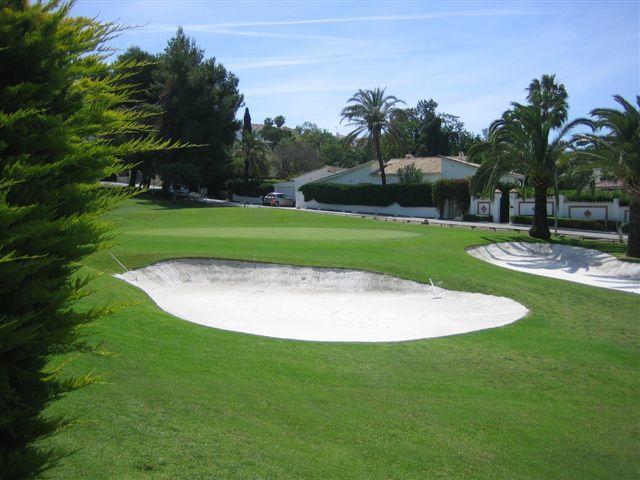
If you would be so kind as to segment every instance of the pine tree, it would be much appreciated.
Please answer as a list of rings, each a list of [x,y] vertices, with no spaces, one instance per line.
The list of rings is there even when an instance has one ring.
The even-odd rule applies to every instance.
[[[55,433],[62,419],[41,416],[45,407],[63,394],[90,383],[91,377],[74,378],[62,377],[61,368],[51,363],[52,357],[92,348],[79,334],[79,327],[105,313],[109,308],[89,311],[74,309],[75,303],[88,294],[85,287],[88,281],[79,271],[79,259],[103,247],[112,227],[104,218],[125,196],[120,189],[101,187],[99,180],[122,170],[122,156],[167,147],[148,135],[149,128],[139,111],[125,107],[130,91],[121,85],[122,76],[105,63],[105,43],[121,30],[117,25],[70,16],[71,3],[3,0],[0,6],[0,201],[0,478],[30,478],[44,471],[57,460],[60,454],[38,448],[35,442]],[[123,133],[138,135],[123,142],[113,140]]]
[[[161,62],[157,78],[160,106],[163,113],[160,120],[160,130],[162,137],[197,144],[198,148],[179,150],[166,155],[163,164],[189,163],[195,166],[200,173],[201,181],[212,189],[221,187],[231,166],[229,151],[234,142],[240,123],[236,120],[235,115],[243,100],[243,96],[237,91],[238,79],[212,58],[205,59],[203,50],[179,28],[175,36],[170,39],[164,53],[160,57]]]

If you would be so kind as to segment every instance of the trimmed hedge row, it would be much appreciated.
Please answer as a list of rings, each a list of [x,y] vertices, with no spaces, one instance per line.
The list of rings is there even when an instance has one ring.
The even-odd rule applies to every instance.
[[[395,203],[405,207],[433,207],[432,185],[428,183],[412,184],[399,184],[377,185],[370,184],[348,185],[333,183],[311,183],[302,186],[300,189],[306,201],[314,200],[320,203],[351,205],[382,206],[388,206]]]
[[[561,191],[561,194],[565,195],[566,200],[577,202],[588,202],[592,203],[605,202],[612,202],[614,198],[619,198],[620,205],[629,205],[629,199],[627,194],[622,191],[597,191],[592,193],[591,191],[583,191],[578,194],[576,191]]]
[[[587,220],[568,218],[558,218],[558,227],[583,230],[606,231],[616,231],[616,222],[611,220],[607,221],[601,220]],[[518,215],[512,217],[512,222],[518,224],[531,225],[533,222],[533,216]],[[555,226],[555,218],[549,215],[548,218],[549,227]],[[624,223],[623,228],[623,232],[628,227]]]
[[[612,202],[614,198],[618,198],[621,206],[628,206],[630,200],[628,194],[622,190],[606,191],[598,191],[592,192],[589,190],[584,190],[579,193],[575,190],[564,189],[559,191],[560,194],[565,196],[566,201],[594,203],[603,203]],[[523,195],[528,198],[534,197],[534,189],[530,187],[525,188],[517,188],[521,196]],[[547,196],[554,196],[555,192],[551,187],[547,191]]]
[[[274,191],[274,185],[277,180],[249,180],[245,182],[243,179],[233,179],[226,182],[226,186],[233,194],[250,197],[261,197],[269,193]]]

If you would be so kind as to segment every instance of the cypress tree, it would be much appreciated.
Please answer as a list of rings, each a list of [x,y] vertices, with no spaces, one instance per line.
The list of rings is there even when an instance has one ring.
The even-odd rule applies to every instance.
[[[252,127],[251,118],[248,107],[245,108],[245,109],[243,121],[243,134],[246,133],[252,133]]]
[[[79,327],[98,318],[108,307],[90,310],[73,308],[77,301],[87,295],[87,279],[79,270],[79,259],[104,247],[112,226],[103,216],[126,196],[121,189],[102,187],[98,181],[123,169],[122,156],[168,147],[150,136],[148,123],[137,109],[124,107],[131,91],[123,86],[122,77],[128,74],[115,71],[105,63],[105,43],[121,30],[117,25],[69,15],[71,3],[55,1],[1,0],[0,7],[0,202],[0,478],[32,478],[54,464],[61,454],[37,447],[36,442],[54,433],[63,420],[42,414],[45,407],[63,394],[90,383],[92,377],[70,378],[51,359],[74,351],[91,349],[91,345],[79,333]],[[139,135],[126,141],[114,141],[123,133]]]

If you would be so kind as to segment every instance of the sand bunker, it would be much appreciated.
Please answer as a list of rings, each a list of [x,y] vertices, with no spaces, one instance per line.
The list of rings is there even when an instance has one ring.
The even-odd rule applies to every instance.
[[[563,245],[540,243],[530,243],[508,242],[475,247],[467,250],[472,256],[496,265],[519,271],[601,287],[640,294],[640,263],[623,262],[608,254],[595,250]]]
[[[221,329],[272,337],[315,341],[384,342],[438,337],[500,326],[511,323],[528,313],[525,307],[510,299],[480,294],[449,291],[436,287],[437,299],[430,286],[389,276],[353,270],[299,267],[282,265],[201,259],[183,259],[163,262],[116,276],[144,290],[164,311],[189,321]]]

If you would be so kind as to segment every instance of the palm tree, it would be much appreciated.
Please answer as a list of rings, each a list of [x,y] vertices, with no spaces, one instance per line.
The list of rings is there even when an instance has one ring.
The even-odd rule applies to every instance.
[[[628,194],[630,198],[629,219],[629,231],[627,247],[627,256],[634,257],[640,257],[640,96],[636,96],[636,106],[616,94],[613,99],[623,108],[621,110],[610,108],[596,108],[589,113],[593,120],[584,119],[580,122],[589,125],[594,133],[576,135],[575,139],[583,148],[578,149],[574,152],[580,164],[579,170],[590,169],[599,169],[604,172],[612,173],[623,182],[623,188]]]
[[[253,133],[244,130],[242,135],[242,139],[234,144],[233,152],[233,156],[243,162],[244,166],[244,170],[243,177],[246,182],[251,174],[258,177],[268,174],[269,168],[268,154],[269,150],[267,144]]]
[[[534,220],[529,233],[533,238],[550,239],[547,215],[547,189],[555,184],[555,177],[558,160],[565,154],[569,143],[565,139],[568,132],[575,126],[576,122],[567,122],[568,107],[567,94],[564,85],[555,83],[555,75],[543,75],[540,80],[534,79],[528,86],[527,104],[512,103],[512,107],[490,126],[487,140],[473,146],[470,150],[471,159],[483,156],[484,162],[472,180],[472,192],[493,192],[502,176],[512,170],[524,174],[529,185],[534,187],[535,195]]]
[[[386,134],[387,138],[392,142],[402,134],[392,122],[391,118],[398,104],[404,102],[391,95],[385,95],[386,88],[382,89],[378,88],[371,90],[358,90],[348,101],[352,105],[348,105],[341,111],[342,121],[347,121],[347,125],[356,127],[345,138],[346,145],[351,145],[362,140],[368,141],[373,148],[380,167],[382,185],[386,185],[386,178],[380,144],[382,135]]]

